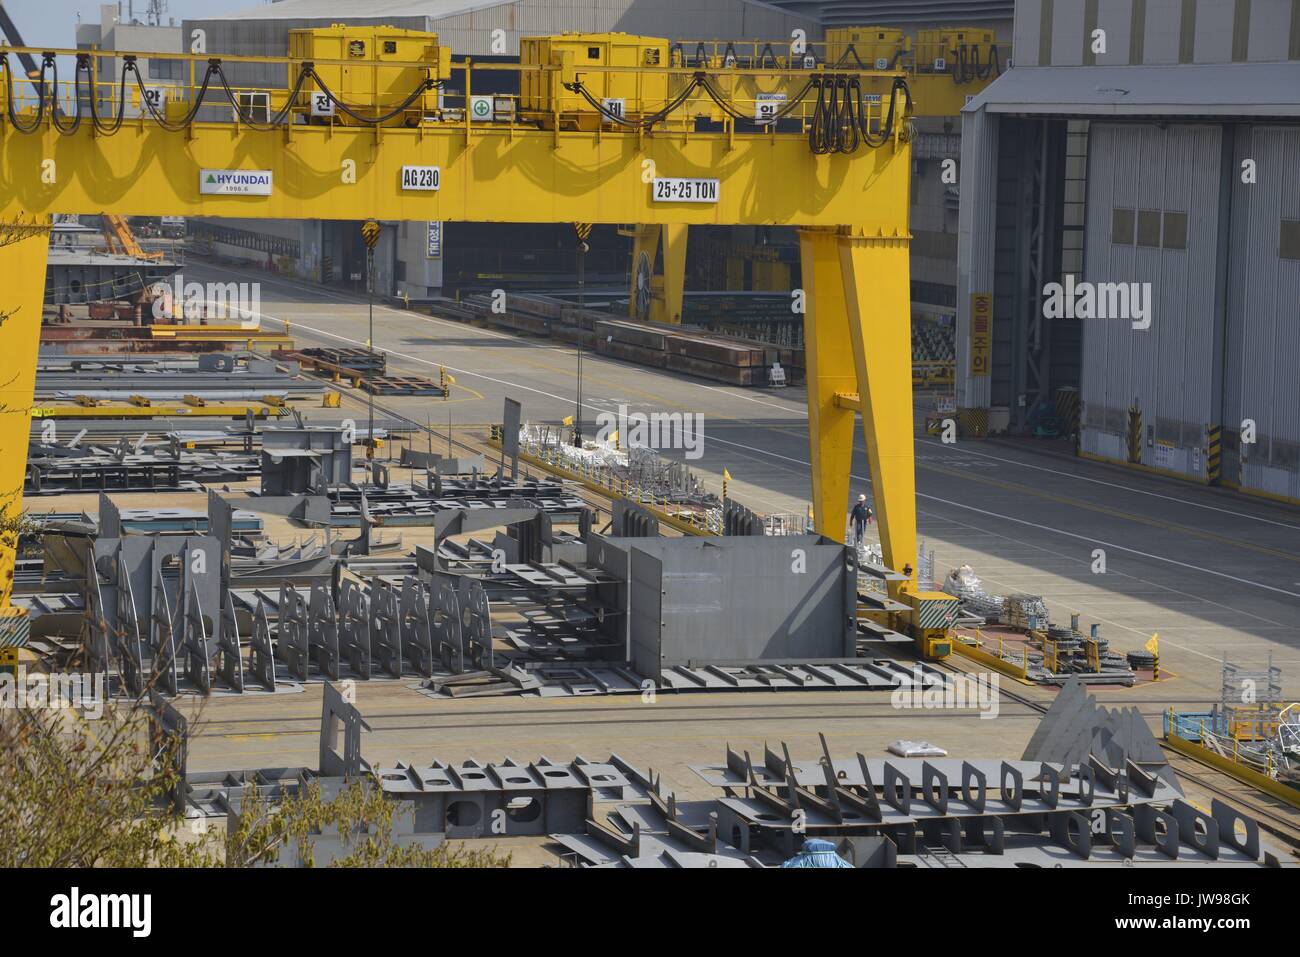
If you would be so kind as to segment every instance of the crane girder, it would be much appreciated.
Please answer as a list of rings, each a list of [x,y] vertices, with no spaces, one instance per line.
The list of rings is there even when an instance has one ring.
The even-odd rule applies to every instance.
[[[550,223],[554,222],[830,226],[856,224],[892,231],[906,228],[910,169],[906,143],[851,155],[813,156],[802,137],[730,136],[720,133],[641,136],[634,133],[431,129],[294,128],[290,131],[239,129],[228,123],[196,123],[188,134],[168,132],[144,120],[138,128],[130,122],[113,137],[97,136],[87,128],[66,137],[49,127],[27,136],[0,121],[0,215],[65,213],[203,217],[415,220]],[[271,195],[209,195],[199,192],[202,170],[270,171]],[[717,202],[661,202],[652,197],[655,177],[718,180]],[[438,190],[402,190],[403,166],[437,167]]]

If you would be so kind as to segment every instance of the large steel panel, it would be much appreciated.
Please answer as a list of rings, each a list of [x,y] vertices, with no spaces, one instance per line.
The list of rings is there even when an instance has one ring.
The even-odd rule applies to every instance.
[[[663,567],[658,559],[644,550],[633,547],[630,551],[629,574],[629,638],[630,658],[633,668],[638,674],[657,679],[663,664],[663,631],[661,607]]]
[[[632,663],[638,672],[654,678],[662,668],[675,665],[842,658],[855,656],[854,604],[857,583],[847,547],[818,535],[778,537],[643,539],[606,539],[606,547],[626,547],[630,552],[630,622]]]
[[[1294,127],[1242,126],[1236,132],[1230,231],[1227,309],[1227,355],[1224,372],[1224,478],[1237,480],[1237,436],[1244,419],[1254,420],[1258,441],[1247,449],[1239,475],[1244,488],[1300,499],[1300,327],[1296,319],[1300,293],[1300,260],[1281,258],[1279,243],[1282,220],[1300,220],[1300,130]],[[1253,161],[1254,183],[1241,181],[1246,161]]]
[[[1151,327],[1137,330],[1128,319],[1074,320],[1082,322],[1083,451],[1114,458],[1115,436],[1125,436],[1130,405],[1143,411],[1143,463],[1195,477],[1205,477],[1205,427],[1217,420],[1214,373],[1222,360],[1215,305],[1222,293],[1218,277],[1222,133],[1218,126],[1177,124],[1162,128],[1153,125],[1096,123],[1091,130],[1084,280],[1094,283],[1150,283]],[[1112,215],[1115,208],[1186,213],[1186,249],[1163,248],[1111,242]]]

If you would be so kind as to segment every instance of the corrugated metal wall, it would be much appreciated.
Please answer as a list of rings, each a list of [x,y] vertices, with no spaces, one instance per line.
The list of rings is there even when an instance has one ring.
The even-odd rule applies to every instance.
[[[519,36],[557,34],[567,31],[590,32],[615,31],[674,39],[749,38],[786,38],[794,28],[804,29],[811,41],[821,36],[815,20],[742,0],[562,0],[521,0],[515,3],[489,7],[461,15],[435,20],[433,28],[458,54],[485,55],[491,52],[491,30],[504,29],[507,54],[517,55]]]
[[[456,55],[483,56],[492,54],[492,32],[504,30],[505,55],[518,56],[519,36],[559,34],[566,31],[589,32],[616,31],[675,39],[750,38],[787,39],[795,28],[805,29],[810,41],[821,38],[816,20],[743,0],[519,0],[440,18],[420,16],[366,16],[365,4],[358,4],[356,15],[338,19],[355,24],[383,25],[438,32],[441,43],[451,46]],[[282,56],[287,52],[287,30],[322,25],[326,21],[285,18],[248,20],[198,19],[183,21],[184,37],[189,38],[193,28],[206,29],[209,53]],[[237,73],[240,86],[285,86],[282,68],[244,67]]]
[[[1205,476],[1204,429],[1218,418],[1214,393],[1217,366],[1221,361],[1215,313],[1221,178],[1221,130],[1218,126],[1178,124],[1161,129],[1153,125],[1095,124],[1091,128],[1090,159],[1084,279],[1093,283],[1151,283],[1151,328],[1138,331],[1125,319],[1083,319],[1082,451],[1120,460],[1126,459],[1128,408],[1135,403],[1142,410],[1143,437],[1142,464],[1197,477]],[[1112,212],[1116,208],[1186,213],[1186,249],[1154,247],[1112,242]]]
[[[1083,64],[1161,65],[1183,63],[1275,62],[1295,58],[1294,38],[1300,27],[1300,8],[1291,0],[1095,0],[1090,5],[1078,0],[1018,0],[1014,11],[1015,62],[1022,66],[1075,66]],[[1092,30],[1105,29],[1106,52],[1092,54]]]
[[[1227,308],[1227,356],[1224,373],[1224,413],[1225,479],[1237,480],[1237,434],[1244,419],[1253,419],[1257,428],[1257,443],[1247,447],[1240,468],[1241,487],[1300,499],[1300,260],[1280,256],[1282,220],[1300,221],[1300,130],[1295,127],[1241,127],[1236,130],[1233,182]],[[1243,163],[1254,160],[1255,183],[1242,182]]]
[[[993,291],[999,131],[999,117],[982,109],[962,113],[962,122],[958,268],[956,389],[957,403],[960,408],[988,408],[990,401],[990,375],[970,375],[971,297],[972,293],[989,293]]]

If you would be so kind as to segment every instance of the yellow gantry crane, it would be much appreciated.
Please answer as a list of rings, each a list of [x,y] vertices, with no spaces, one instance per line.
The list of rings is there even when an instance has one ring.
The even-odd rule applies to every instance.
[[[931,657],[948,653],[947,632],[937,609],[951,606],[949,596],[918,591],[912,408],[908,246],[910,98],[904,70],[826,65],[826,56],[793,49],[740,64],[724,55],[693,62],[667,40],[612,34],[529,38],[519,64],[453,62],[436,35],[378,27],[333,27],[294,33],[286,59],[147,54],[176,61],[187,80],[160,99],[150,95],[130,53],[105,53],[123,63],[120,81],[100,83],[96,51],[21,51],[41,58],[40,77],[17,76],[0,50],[0,355],[0,492],[6,517],[19,515],[33,396],[50,217],[55,213],[215,217],[628,224],[681,239],[689,225],[793,225],[801,228],[814,515],[818,532],[841,541],[845,525],[855,414],[862,416],[885,565],[903,573],[888,583],[890,595],[909,609],[890,618]],[[230,80],[246,64],[279,63],[288,88],[246,90]],[[10,616],[15,537],[10,528],[0,541],[0,616]],[[499,70],[518,73],[517,95],[479,95],[474,88],[501,90]],[[55,79],[56,56],[76,62],[74,77]]]

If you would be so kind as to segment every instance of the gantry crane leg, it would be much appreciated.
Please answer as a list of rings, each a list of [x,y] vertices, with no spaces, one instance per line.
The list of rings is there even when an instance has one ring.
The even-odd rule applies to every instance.
[[[890,597],[899,597],[899,590],[916,584],[917,548],[913,405],[912,397],[909,235],[867,236],[853,231],[839,238],[839,251],[851,349],[855,365],[859,398],[884,564],[911,577],[908,583],[890,583]]]
[[[17,540],[16,521],[21,512],[40,337],[41,317],[48,255],[50,219],[42,216],[0,222],[0,323],[0,438],[0,517],[4,522],[0,535],[0,638],[21,619],[9,605],[14,577]]]
[[[629,316],[634,318],[638,316],[637,293],[642,253],[645,257],[653,296],[647,315],[651,321],[679,324],[682,320],[688,226],[684,224],[643,224],[636,227],[629,234],[633,240]],[[662,238],[663,245],[663,275],[656,275],[654,271]]]
[[[858,377],[850,345],[837,235],[835,229],[804,229],[800,233],[804,298],[805,354],[813,516],[816,532],[840,542],[844,535],[854,438],[855,411],[836,401],[836,395],[855,392]]]
[[[665,224],[663,228],[664,255],[663,292],[664,314],[662,321],[675,324],[682,323],[688,226],[684,224]]]
[[[884,565],[911,576],[909,582],[889,582],[891,598],[915,591],[917,553],[911,369],[909,235],[867,235],[863,229],[805,230],[800,234],[805,296],[805,334],[815,529],[839,541],[844,534],[853,443],[852,430],[854,412],[861,412]]]

